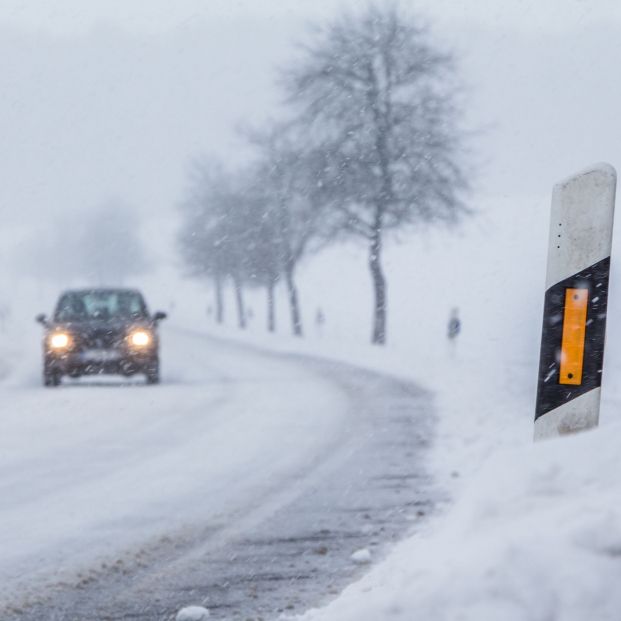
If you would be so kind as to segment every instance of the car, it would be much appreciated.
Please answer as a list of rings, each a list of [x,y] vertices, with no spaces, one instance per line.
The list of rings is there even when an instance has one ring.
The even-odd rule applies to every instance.
[[[142,294],[135,289],[109,288],[67,290],[60,295],[52,317],[48,319],[43,313],[35,319],[45,327],[43,342],[43,384],[48,387],[59,386],[64,375],[73,378],[95,374],[120,374],[128,377],[138,373],[145,374],[147,384],[159,384],[160,373],[158,323],[167,317],[165,312],[149,313]]]

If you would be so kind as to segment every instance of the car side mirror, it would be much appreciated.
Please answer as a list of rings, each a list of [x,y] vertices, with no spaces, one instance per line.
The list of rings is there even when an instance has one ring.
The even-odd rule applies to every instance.
[[[167,313],[160,311],[158,311],[154,313],[153,318],[154,321],[159,321],[167,318]]]
[[[37,322],[45,326],[47,325],[47,322],[46,315],[42,313],[36,316],[35,319]]]

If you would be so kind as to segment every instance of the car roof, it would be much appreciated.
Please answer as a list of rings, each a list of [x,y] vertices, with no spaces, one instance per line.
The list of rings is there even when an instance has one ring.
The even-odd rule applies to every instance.
[[[140,291],[136,289],[130,288],[106,287],[95,287],[91,288],[87,288],[73,289],[63,291],[61,295],[70,294],[102,293],[133,293],[138,295],[142,295]]]

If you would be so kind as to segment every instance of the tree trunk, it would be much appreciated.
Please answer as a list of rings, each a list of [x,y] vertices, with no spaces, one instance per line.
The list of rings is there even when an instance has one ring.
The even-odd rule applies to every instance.
[[[243,295],[242,287],[241,283],[238,278],[234,278],[234,286],[235,290],[236,302],[238,314],[238,326],[241,330],[246,328],[246,316]]]
[[[369,258],[369,266],[373,282],[374,298],[373,326],[372,339],[372,344],[383,345],[386,343],[386,283],[381,263],[382,240],[381,213],[378,208],[378,214],[376,218],[376,225],[371,240]]]
[[[274,281],[270,281],[267,287],[267,328],[269,332],[275,332],[275,302],[274,295],[275,285]]]
[[[292,323],[292,331],[295,336],[303,336],[302,323],[299,305],[298,293],[294,278],[294,265],[288,264],[285,271],[285,276]]]
[[[215,290],[216,322],[222,325],[224,318],[223,291],[222,278],[219,274],[215,276]]]

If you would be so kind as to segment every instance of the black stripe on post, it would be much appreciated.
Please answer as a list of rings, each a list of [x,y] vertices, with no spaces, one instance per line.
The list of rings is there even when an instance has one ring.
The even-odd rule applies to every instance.
[[[610,256],[580,272],[550,287],[545,295],[542,336],[535,420],[550,411],[600,386],[602,374],[610,262]],[[560,362],[565,310],[566,289],[588,289],[588,297],[582,378],[581,384],[576,385],[560,384]]]

